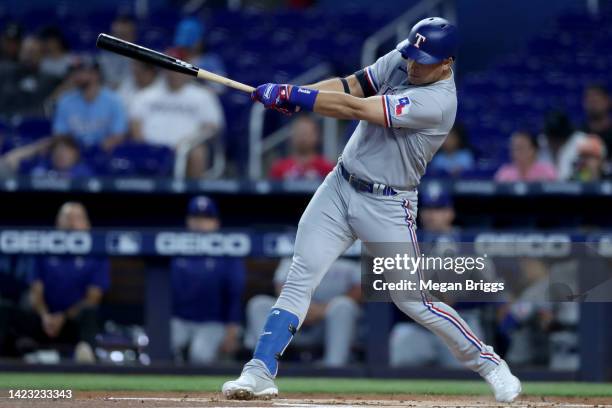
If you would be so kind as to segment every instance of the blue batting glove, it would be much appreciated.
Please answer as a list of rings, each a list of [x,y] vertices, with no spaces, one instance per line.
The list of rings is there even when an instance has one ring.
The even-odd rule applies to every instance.
[[[318,94],[318,90],[302,87],[284,84],[276,84],[269,83],[258,86],[255,91],[251,94],[252,99],[259,101],[267,108],[273,108],[284,113],[294,113],[300,108],[308,111],[312,111]]]
[[[251,95],[252,99],[256,100],[260,102],[267,108],[275,108],[280,105],[282,106],[283,102],[287,102],[289,90],[289,85],[284,85],[271,83],[267,83],[259,86],[253,91]]]

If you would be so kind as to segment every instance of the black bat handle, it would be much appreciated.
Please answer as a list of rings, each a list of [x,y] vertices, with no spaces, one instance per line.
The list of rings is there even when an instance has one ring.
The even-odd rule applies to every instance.
[[[197,76],[198,68],[184,61],[156,51],[134,44],[106,34],[101,33],[98,37],[96,42],[96,46],[101,49],[107,50],[142,62],[158,66],[167,69],[193,76]]]

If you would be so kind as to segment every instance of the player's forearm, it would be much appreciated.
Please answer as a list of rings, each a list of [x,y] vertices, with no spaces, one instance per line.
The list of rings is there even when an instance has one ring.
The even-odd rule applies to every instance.
[[[360,98],[345,94],[336,92],[327,92],[323,91],[318,93],[315,103],[313,111],[324,116],[340,119],[353,120],[363,120],[380,125],[384,125],[384,119],[380,113],[382,110],[377,104],[381,104],[380,97]]]

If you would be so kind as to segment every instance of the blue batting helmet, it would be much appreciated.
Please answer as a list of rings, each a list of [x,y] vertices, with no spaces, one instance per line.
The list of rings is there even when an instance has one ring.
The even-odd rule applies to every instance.
[[[397,49],[405,59],[411,59],[421,64],[433,64],[438,63],[449,57],[455,57],[458,40],[457,32],[457,28],[445,19],[438,17],[431,17],[422,20],[415,24],[410,33],[407,39],[398,44]]]

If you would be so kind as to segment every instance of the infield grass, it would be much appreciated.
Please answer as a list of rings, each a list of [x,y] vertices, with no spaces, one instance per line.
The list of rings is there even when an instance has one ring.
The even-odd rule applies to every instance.
[[[0,389],[64,389],[98,391],[161,391],[202,392],[218,392],[223,382],[232,378],[226,377],[201,376],[123,375],[83,374],[12,373],[0,373]],[[488,386],[482,381],[413,380],[318,378],[286,378],[277,380],[277,384],[283,393],[324,393],[349,395],[354,394],[407,394],[460,395],[486,395],[490,393]],[[523,383],[524,394],[536,396],[559,396],[608,397],[612,396],[612,383],[540,382]]]

